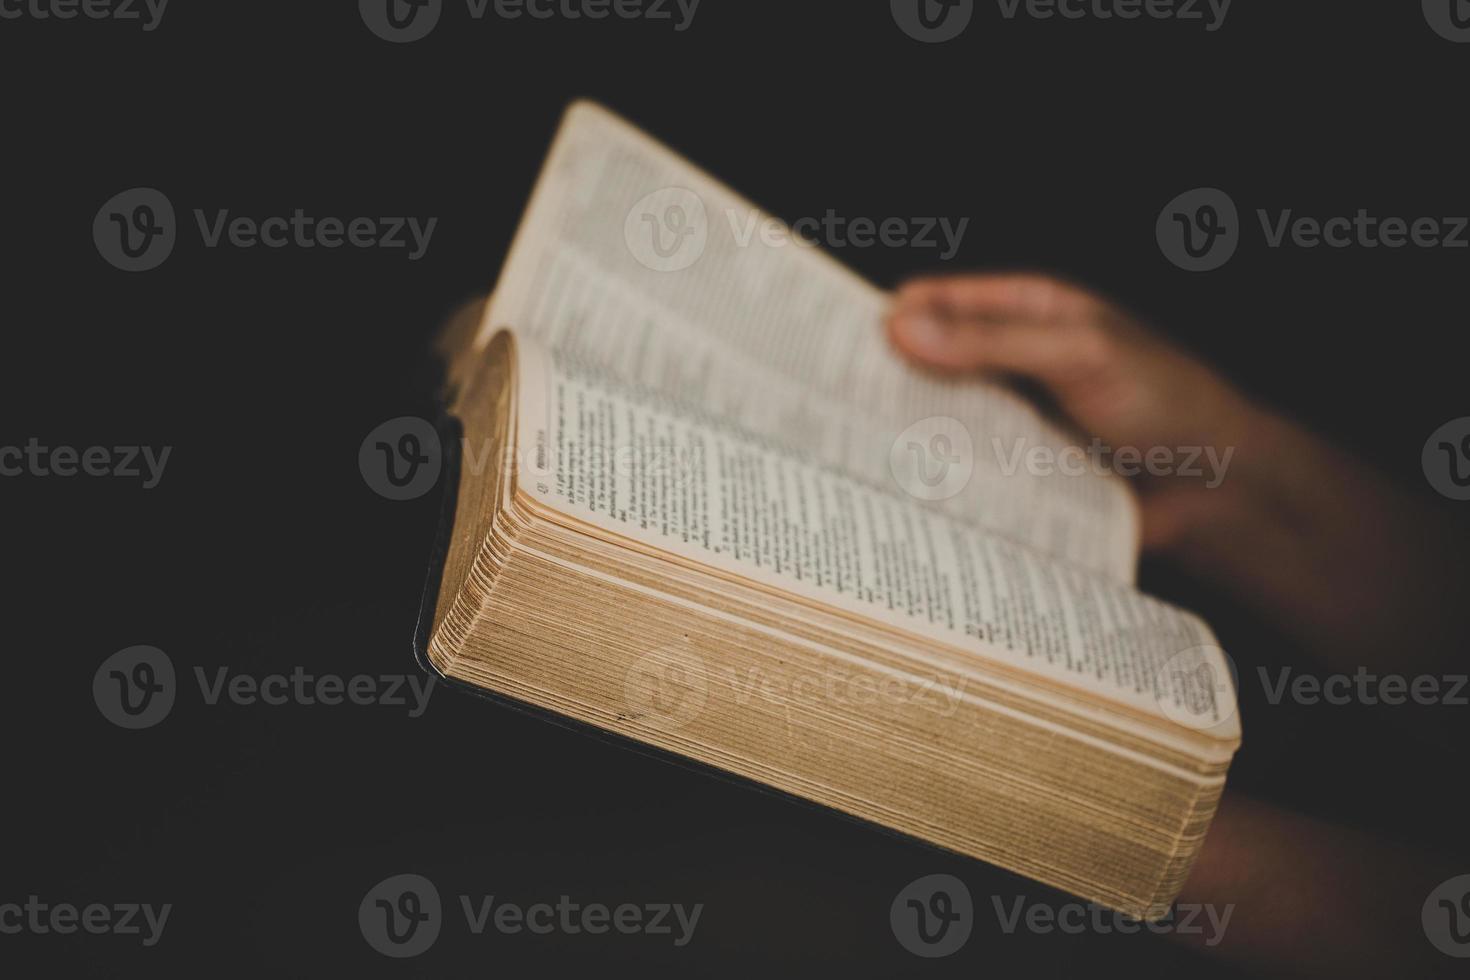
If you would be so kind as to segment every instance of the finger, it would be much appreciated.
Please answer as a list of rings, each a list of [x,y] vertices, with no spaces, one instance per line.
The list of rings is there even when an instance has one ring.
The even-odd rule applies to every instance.
[[[1077,321],[1045,322],[1026,320],[944,319],[921,309],[917,312],[897,311],[889,318],[889,334],[896,346],[917,361],[949,371],[988,370],[1026,375],[1058,388],[1104,368],[1110,351],[1103,331],[1089,323]]]
[[[993,273],[919,278],[904,284],[896,294],[894,308],[898,310],[927,310],[947,316],[998,317],[1043,320],[1087,317],[1101,312],[1101,302],[1088,291],[1049,276],[1023,273]]]
[[[1210,499],[1207,491],[1202,492],[1198,486],[1152,488],[1143,498],[1141,510],[1140,547],[1145,552],[1161,552],[1180,549],[1193,529],[1207,525],[1215,511],[1215,502]]]

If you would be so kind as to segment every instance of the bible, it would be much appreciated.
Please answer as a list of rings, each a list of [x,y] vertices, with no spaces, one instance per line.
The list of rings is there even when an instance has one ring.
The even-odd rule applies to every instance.
[[[606,109],[579,101],[564,116],[490,299],[464,315],[445,341],[457,463],[421,629],[421,654],[439,675],[1030,877],[1131,915],[1154,920],[1168,912],[1204,839],[1241,736],[1229,663],[1204,621],[1136,589],[1139,512],[1127,482],[1105,472],[1035,472],[1006,464],[1012,446],[1066,449],[1076,438],[1007,386],[989,379],[940,377],[901,362],[883,336],[887,295],[799,237],[742,231],[786,227]]]

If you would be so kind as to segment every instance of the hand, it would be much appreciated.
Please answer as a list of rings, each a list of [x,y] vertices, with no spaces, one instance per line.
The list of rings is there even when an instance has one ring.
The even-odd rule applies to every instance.
[[[1152,447],[1165,447],[1181,459],[1189,446],[1208,450],[1228,468],[1241,444],[1264,436],[1263,415],[1208,367],[1154,335],[1124,311],[1085,290],[1037,275],[971,275],[914,280],[899,290],[888,324],[892,341],[911,358],[940,370],[994,372],[1022,376],[1043,385],[1077,427],[1114,451],[1128,446],[1146,454]],[[1180,476],[1139,481],[1145,549],[1159,550],[1182,545],[1197,526],[1210,522],[1226,494],[1202,481]]]
[[[1002,373],[1040,384],[1079,430],[1115,449],[1198,446],[1235,450],[1225,478],[1217,487],[1173,475],[1135,480],[1141,502],[1144,547],[1193,570],[1262,609],[1345,674],[1361,665],[1402,674],[1463,664],[1460,597],[1470,591],[1460,534],[1439,515],[1299,427],[1252,402],[1208,367],[1153,333],[1116,306],[1085,290],[1036,275],[975,275],[915,280],[899,290],[887,325],[892,340],[910,358],[941,371]],[[1233,915],[1229,938],[1216,951],[1260,970],[1302,965],[1292,946],[1304,935],[1335,937],[1313,966],[1329,976],[1381,976],[1411,952],[1414,976],[1449,975],[1454,966],[1420,938],[1419,904],[1443,873],[1442,859],[1228,794],[1182,896]],[[1452,768],[1464,732],[1450,729],[1431,743],[1444,746],[1444,766]],[[1453,726],[1442,712],[1429,725]]]
[[[899,290],[887,325],[894,344],[913,359],[938,370],[992,372],[1022,377],[1043,386],[1076,427],[1114,449],[1205,447],[1231,459],[1218,486],[1184,476],[1155,476],[1135,480],[1142,506],[1143,546],[1226,588],[1270,615],[1320,652],[1349,665],[1459,660],[1459,604],[1442,600],[1470,586],[1463,550],[1452,546],[1464,535],[1431,509],[1300,427],[1252,402],[1205,364],[1150,331],[1122,309],[1087,291],[1041,275],[976,275],[913,280]]]

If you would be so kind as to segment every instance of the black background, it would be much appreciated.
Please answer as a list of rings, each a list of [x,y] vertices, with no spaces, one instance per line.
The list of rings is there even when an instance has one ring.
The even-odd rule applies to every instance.
[[[431,415],[437,372],[428,344],[443,314],[493,281],[562,107],[578,95],[601,100],[777,214],[972,218],[952,269],[1025,266],[1060,271],[1122,299],[1257,393],[1349,446],[1424,496],[1419,450],[1434,427],[1466,412],[1464,250],[1267,249],[1253,210],[1416,217],[1467,214],[1463,100],[1470,50],[1434,35],[1416,3],[1236,2],[1217,33],[1197,22],[1005,20],[986,2],[959,40],[924,46],[899,32],[885,3],[703,1],[689,31],[652,21],[472,21],[455,1],[427,40],[393,46],[367,32],[353,3],[174,3],[155,32],[115,21],[0,20],[3,156],[0,444],[173,446],[163,482],[22,477],[0,480],[7,576],[1,901],[173,903],[159,946],[120,936],[0,936],[0,961],[66,975],[472,976],[638,967],[700,976],[829,968],[860,976],[1225,972],[1159,937],[1001,935],[988,896],[1064,898],[1008,874],[602,743],[450,690],[437,689],[423,718],[392,707],[204,705],[192,671],[403,674],[435,518],[435,497],[390,503],[366,487],[355,462],[363,435],[394,415]],[[1461,848],[1463,765],[1369,708],[1266,709],[1258,685],[1244,685],[1245,740],[1230,786],[1384,834]],[[410,870],[431,877],[445,897],[491,894],[508,901],[705,903],[693,943],[676,950],[666,936],[469,936],[452,916],[431,952],[403,963],[373,953],[357,931],[357,902],[382,877]],[[438,216],[430,251],[203,248],[191,210],[267,217],[301,207],[314,216]],[[1211,184],[1229,191],[1250,225],[1234,260],[1213,274],[1186,274],[1159,254],[1153,221],[1176,193]],[[975,936],[951,959],[920,961],[893,941],[887,906],[904,883],[937,870],[962,876],[981,910]],[[104,263],[91,241],[92,216],[111,195],[137,185],[164,190],[180,214],[180,243],[162,268],[130,276]],[[123,732],[99,715],[89,690],[100,661],[134,643],[165,649],[182,677],[179,704],[157,728]],[[1144,587],[1205,612],[1244,671],[1301,659],[1280,637],[1165,569],[1145,568]],[[884,286],[940,264],[934,251],[846,248],[840,257]]]

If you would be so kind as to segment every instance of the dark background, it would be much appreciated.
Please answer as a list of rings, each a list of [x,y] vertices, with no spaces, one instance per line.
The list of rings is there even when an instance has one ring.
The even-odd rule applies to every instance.
[[[406,673],[437,501],[388,502],[366,487],[355,462],[362,437],[386,418],[432,414],[437,371],[428,344],[444,313],[492,284],[562,107],[578,95],[603,101],[778,215],[971,216],[961,254],[947,266],[1050,268],[1108,291],[1219,364],[1244,385],[1365,456],[1423,496],[1420,449],[1431,430],[1466,411],[1464,250],[1266,249],[1253,210],[1416,216],[1466,215],[1463,97],[1470,52],[1431,33],[1417,4],[1235,3],[1221,31],[1173,21],[1006,21],[986,2],[959,40],[923,46],[898,31],[885,3],[703,1],[689,31],[650,21],[472,21],[454,1],[429,39],[393,46],[368,33],[352,3],[172,3],[156,32],[113,21],[0,20],[3,138],[0,444],[174,446],[161,486],[106,478],[0,480],[6,596],[0,901],[173,903],[163,942],[148,950],[121,936],[0,936],[0,962],[68,975],[468,976],[635,968],[700,976],[823,969],[863,976],[1221,972],[1159,937],[1001,935],[988,896],[1066,900],[1036,884],[776,798],[666,764],[442,688],[418,720],[393,707],[204,705],[191,671]],[[1271,708],[1251,683],[1242,694],[1246,737],[1230,786],[1395,838],[1453,846],[1463,828],[1463,778],[1399,719],[1363,707]],[[414,960],[388,961],[362,941],[356,904],[382,877],[411,870],[432,878],[444,896],[492,894],[507,901],[704,902],[694,942],[676,950],[666,936],[470,936],[451,919],[433,950]],[[410,263],[402,250],[204,249],[191,222],[194,207],[246,215],[438,216],[427,257]],[[1228,190],[1252,227],[1231,263],[1208,275],[1178,271],[1158,252],[1153,221],[1176,193],[1208,184]],[[904,952],[888,930],[888,902],[913,877],[942,870],[964,878],[981,910],[975,936],[952,958],[927,962]],[[162,189],[180,213],[181,241],[162,268],[130,276],[100,259],[89,229],[103,201],[134,185]],[[179,703],[160,726],[128,733],[104,720],[89,694],[100,661],[134,643],[165,649],[181,676]],[[1144,587],[1203,611],[1244,670],[1302,660],[1283,639],[1163,568],[1146,568]],[[840,257],[884,286],[939,264],[934,251],[846,248]]]

